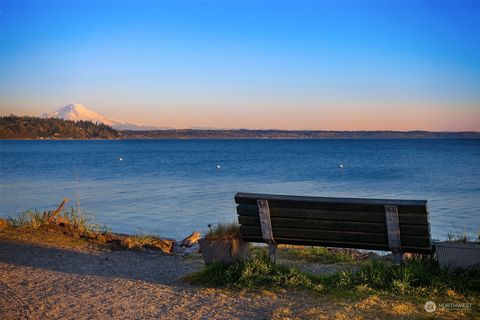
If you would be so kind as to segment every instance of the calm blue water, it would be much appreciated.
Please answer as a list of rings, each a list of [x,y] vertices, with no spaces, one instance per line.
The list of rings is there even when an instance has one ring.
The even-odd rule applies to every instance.
[[[424,199],[429,201],[432,238],[444,239],[447,232],[465,230],[474,235],[480,228],[480,140],[133,140],[129,141],[0,141],[1,157],[0,216],[7,217],[29,209],[54,209],[64,197],[71,198],[70,203],[95,216],[96,222],[107,225],[117,232],[154,232],[167,237],[180,238],[195,230],[205,230],[208,223],[234,220],[236,216],[233,196],[237,191],[322,196]],[[344,169],[337,167],[342,162]]]

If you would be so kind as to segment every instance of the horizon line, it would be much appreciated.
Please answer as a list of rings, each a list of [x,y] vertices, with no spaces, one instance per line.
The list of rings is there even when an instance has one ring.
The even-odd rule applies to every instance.
[[[402,130],[388,129],[359,129],[355,130],[347,129],[292,129],[270,128],[247,128],[243,127],[235,128],[226,128],[206,127],[204,128],[195,126],[184,128],[180,128],[165,126],[158,126],[158,128],[152,129],[116,129],[112,127],[112,129],[119,131],[133,131],[137,132],[160,131],[177,131],[186,130],[209,131],[272,131],[295,132],[368,132],[400,132],[405,133],[418,132],[441,133],[480,133],[480,130],[439,130],[417,129]],[[43,119],[42,117],[35,115],[18,115],[10,113],[11,114],[0,114],[0,117],[7,117],[11,116],[18,117],[29,117]],[[59,118],[54,118],[60,120],[77,122],[78,121],[86,121],[94,123],[99,123],[88,120],[71,120]],[[155,127],[155,125],[143,125],[150,127]]]

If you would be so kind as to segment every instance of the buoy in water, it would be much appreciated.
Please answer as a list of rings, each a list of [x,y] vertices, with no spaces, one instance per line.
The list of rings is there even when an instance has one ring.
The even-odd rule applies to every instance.
[[[119,161],[123,161],[123,158],[121,157],[119,157]]]
[[[221,166],[217,164],[216,167],[218,169],[222,168],[221,167]]]
[[[339,164],[339,166],[338,167],[342,169],[343,168],[344,168],[343,164]]]

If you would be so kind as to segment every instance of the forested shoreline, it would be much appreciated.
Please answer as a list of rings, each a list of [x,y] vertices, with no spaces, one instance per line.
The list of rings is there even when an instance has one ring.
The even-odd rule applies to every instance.
[[[150,130],[145,131],[137,130],[117,130],[104,124],[87,121],[74,121],[55,118],[45,118],[9,115],[0,117],[0,139],[480,139],[480,132],[435,132],[416,130],[418,131],[344,131],[310,130],[276,130],[226,129],[184,129]]]
[[[0,138],[3,139],[117,139],[120,135],[118,131],[108,126],[101,123],[95,123],[88,121],[73,121],[54,118],[44,118],[24,116],[17,116],[11,115],[0,117]]]

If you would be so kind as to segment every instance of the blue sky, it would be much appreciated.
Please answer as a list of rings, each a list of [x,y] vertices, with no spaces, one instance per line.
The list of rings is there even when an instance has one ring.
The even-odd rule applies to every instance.
[[[360,2],[222,2],[2,2],[0,9],[0,94],[2,114],[39,114],[75,101],[109,117],[152,125],[182,128],[195,126],[241,128],[323,129],[349,130],[372,129],[480,130],[480,2]]]

